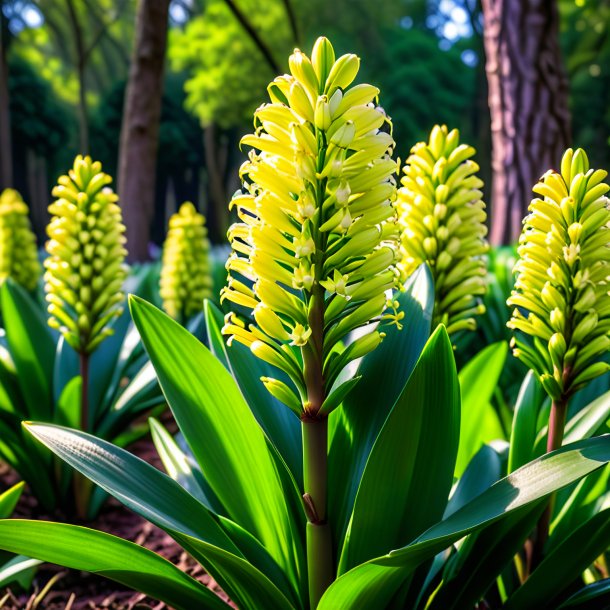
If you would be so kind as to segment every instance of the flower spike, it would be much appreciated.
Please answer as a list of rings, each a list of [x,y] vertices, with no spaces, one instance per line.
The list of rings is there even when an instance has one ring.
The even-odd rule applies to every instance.
[[[297,49],[289,60],[291,74],[278,77],[268,87],[271,103],[262,105],[255,113],[255,132],[242,138],[242,145],[253,147],[241,171],[243,186],[230,203],[237,211],[240,221],[228,229],[233,252],[228,261],[229,279],[221,297],[252,311],[252,320],[243,320],[235,313],[228,314],[223,332],[232,340],[247,344],[256,355],[286,372],[294,383],[294,389],[266,378],[265,385],[291,408],[301,403],[304,417],[315,417],[342,369],[351,360],[375,348],[383,336],[373,323],[383,321],[399,324],[402,314],[395,311],[395,302],[385,294],[400,286],[396,262],[399,243],[395,196],[396,163],[391,157],[394,148],[390,119],[376,103],[379,90],[369,84],[351,85],[359,69],[359,59],[353,54],[336,58],[330,41],[320,37],[313,48],[312,59]],[[374,339],[359,343],[360,349],[344,348],[352,331],[360,328]]]
[[[433,276],[435,288],[435,303],[433,317],[433,328],[442,322],[450,333],[476,329],[476,316],[485,312],[481,298],[486,292],[485,276],[486,264],[483,255],[488,251],[485,205],[481,198],[483,182],[476,176],[479,166],[470,158],[476,153],[473,147],[459,143],[459,133],[457,129],[449,131],[446,126],[436,126],[432,130],[428,142],[420,142],[413,147],[403,169],[402,187],[398,191],[398,205],[402,235],[401,260],[399,266],[404,280],[425,261]]]
[[[184,202],[178,212],[172,215],[169,222],[169,229],[163,249],[162,266],[160,281],[160,295],[163,300],[163,308],[171,317],[184,322],[203,308],[203,301],[211,296],[212,283],[209,260],[209,244],[204,216],[198,213],[192,202]]]
[[[0,285],[9,277],[29,291],[33,291],[37,284],[41,274],[41,266],[38,259],[35,235],[32,231],[28,215],[29,211],[18,192],[12,189],[5,189],[0,195]]]
[[[515,288],[507,303],[515,308],[508,326],[516,332],[513,339],[513,353],[538,375],[546,391],[553,400],[565,400],[592,379],[610,370],[610,365],[598,360],[610,347],[610,300],[608,279],[610,275],[610,216],[609,201],[606,195],[610,188],[604,181],[608,172],[590,169],[588,158],[582,149],[568,149],[563,156],[560,174],[550,169],[532,189],[539,197],[532,200],[519,242]]]
[[[56,201],[49,206],[49,211],[53,216],[47,230],[49,238],[46,248],[49,255],[45,262],[45,277],[50,326],[58,329],[73,348],[81,354],[90,354],[112,331],[110,324],[122,311],[123,294],[122,287],[126,274],[124,260],[126,256],[124,230],[118,198],[109,186],[112,177],[102,172],[101,163],[78,155],[68,175],[61,176],[53,190]]]

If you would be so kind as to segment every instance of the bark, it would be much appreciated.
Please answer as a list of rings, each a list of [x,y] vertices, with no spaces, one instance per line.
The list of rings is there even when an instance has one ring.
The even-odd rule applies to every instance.
[[[141,0],[137,11],[135,44],[126,91],[120,144],[118,189],[126,226],[128,256],[130,261],[147,261],[151,221],[154,208],[156,165],[163,85],[163,74],[167,37],[169,0]]]
[[[8,45],[8,33],[6,27],[5,19],[0,8],[0,190],[13,186],[12,148],[10,118],[10,104],[8,80],[8,65],[6,56]]]
[[[211,233],[212,240],[222,242],[225,238],[228,227],[228,199],[225,181],[228,155],[227,144],[218,133],[215,125],[211,124],[204,129],[204,151],[208,182],[209,196],[208,227]]]
[[[570,145],[570,117],[568,107],[568,85],[561,58],[558,39],[559,17],[556,0],[482,0],[489,104],[491,116],[492,152],[491,243],[498,244],[515,242],[520,234],[523,219],[532,196],[532,187],[547,168],[558,168],[563,151]]]

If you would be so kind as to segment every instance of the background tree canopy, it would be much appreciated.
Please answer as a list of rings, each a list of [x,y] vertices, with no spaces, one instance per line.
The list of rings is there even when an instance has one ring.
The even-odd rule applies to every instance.
[[[350,0],[298,2],[291,0],[173,0],[171,6],[152,233],[153,241],[160,241],[167,218],[181,201],[188,198],[211,217],[211,238],[222,239],[227,220],[225,216],[226,199],[237,186],[237,171],[242,159],[236,151],[239,137],[250,128],[252,112],[265,98],[265,87],[274,75],[274,65],[283,71],[290,51],[296,46],[308,47],[319,34],[330,36],[338,52],[351,50],[365,59],[360,77],[382,88],[381,106],[393,117],[398,154],[404,159],[414,143],[422,139],[434,123],[441,122],[460,129],[465,139],[475,145],[485,181],[490,179],[490,144],[481,9],[477,0]],[[8,60],[12,147],[15,160],[14,181],[34,207],[37,231],[43,227],[46,184],[52,184],[67,160],[89,142],[90,151],[116,176],[124,93],[134,34],[135,0],[104,1],[78,0],[2,0],[3,44]],[[569,80],[574,144],[588,148],[593,165],[610,166],[610,1],[559,0],[561,48]]]

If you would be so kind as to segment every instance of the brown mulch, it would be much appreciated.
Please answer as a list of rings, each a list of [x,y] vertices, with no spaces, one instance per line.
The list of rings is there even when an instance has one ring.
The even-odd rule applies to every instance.
[[[44,563],[38,570],[31,591],[24,592],[15,587],[0,589],[0,610],[168,610],[168,606],[107,579],[93,574],[71,570]],[[227,602],[227,597],[214,580],[175,542],[161,530],[125,508],[114,499],[110,498],[95,521],[87,526],[122,537],[155,551],[210,588]],[[135,444],[130,451],[162,470],[159,458],[150,439],[146,438]],[[25,490],[13,517],[28,518],[46,518],[38,513],[35,499]],[[0,489],[5,489],[20,479],[4,465],[0,463]]]

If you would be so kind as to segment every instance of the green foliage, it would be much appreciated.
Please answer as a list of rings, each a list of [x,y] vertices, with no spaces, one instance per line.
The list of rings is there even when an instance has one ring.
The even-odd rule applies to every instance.
[[[32,444],[21,425],[22,420],[33,419],[78,427],[81,421],[81,381],[78,371],[77,355],[71,347],[48,328],[43,310],[23,289],[9,280],[0,289],[2,311],[6,332],[0,347],[0,457],[21,475],[45,510],[61,509],[69,513],[74,510],[70,471],[57,466],[43,447]],[[129,316],[126,312],[112,324],[114,335],[105,341],[92,357],[88,395],[91,429],[102,437],[111,439],[120,444],[129,442],[146,432],[146,428],[132,424],[142,412],[164,404],[156,379],[134,329],[130,324]],[[105,495],[96,493],[91,500],[90,516],[97,512]],[[133,292],[142,290],[141,279],[133,278],[128,282]]]
[[[180,71],[187,70],[190,75],[185,84],[187,94],[186,107],[196,115],[203,126],[215,123],[224,128],[246,124],[257,106],[273,73],[254,43],[222,0],[213,0],[206,3],[202,14],[191,19],[182,31],[172,30],[170,34],[168,53],[172,68]],[[264,40],[276,57],[286,57],[294,44],[283,4],[278,0],[265,2],[263,11],[260,5],[252,0],[238,2],[240,9],[247,14],[254,27],[264,32]]]

